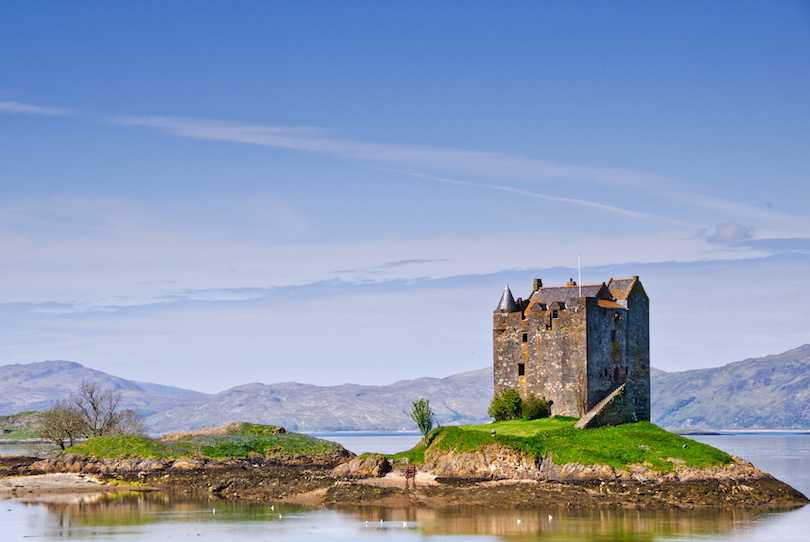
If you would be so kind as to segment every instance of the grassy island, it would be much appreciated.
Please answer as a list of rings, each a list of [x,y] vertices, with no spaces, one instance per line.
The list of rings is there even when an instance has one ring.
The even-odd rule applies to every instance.
[[[555,464],[577,463],[585,465],[600,464],[619,469],[626,469],[632,464],[643,465],[652,470],[670,473],[677,464],[701,468],[727,465],[735,462],[731,456],[715,448],[672,433],[648,422],[580,430],[574,428],[575,418],[555,417],[529,421],[509,420],[489,424],[438,428],[429,435],[427,448],[423,443],[411,450],[392,456],[393,459],[405,459],[418,464],[424,463],[426,451],[429,455],[439,452],[470,452],[483,449],[495,443],[512,449],[534,460],[541,460],[551,455]]]
[[[114,459],[136,458],[174,460],[182,458],[202,458],[223,459],[257,457],[268,459],[284,459],[331,456],[343,449],[338,444],[302,434],[285,432],[281,427],[238,422],[216,428],[205,428],[199,431],[171,433],[158,439],[141,436],[106,436],[93,438],[71,447],[65,452],[87,457]]]

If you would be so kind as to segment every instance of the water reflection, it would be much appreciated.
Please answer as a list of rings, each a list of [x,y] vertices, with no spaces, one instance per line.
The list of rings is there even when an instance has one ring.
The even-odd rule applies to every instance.
[[[370,507],[340,508],[372,525],[380,521],[418,525],[419,531],[428,536],[494,535],[506,540],[526,540],[540,538],[544,540],[654,540],[665,536],[724,535],[759,524],[765,518],[781,512],[776,510],[765,511],[761,510],[572,510],[559,509],[499,510],[465,507],[442,509],[427,509],[419,508],[397,509]]]
[[[407,539],[420,539],[443,536],[481,537],[508,540],[650,540],[672,537],[680,539],[709,536],[723,537],[759,524],[766,518],[779,515],[778,511],[748,510],[577,510],[553,509],[509,510],[468,507],[436,509],[416,508],[389,508],[365,506],[343,506],[329,510],[286,505],[255,504],[214,499],[201,499],[160,492],[126,492],[89,495],[70,503],[53,503],[44,505],[48,513],[37,519],[46,539],[78,538],[101,539],[129,536],[141,540],[178,531],[190,533],[229,533],[250,539],[273,532],[304,539],[324,529],[338,538],[355,536],[362,532],[386,538],[396,532]]]

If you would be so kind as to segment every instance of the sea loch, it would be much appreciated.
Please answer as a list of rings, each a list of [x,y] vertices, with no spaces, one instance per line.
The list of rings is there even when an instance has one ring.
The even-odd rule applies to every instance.
[[[105,540],[147,540],[191,537],[204,540],[257,541],[275,539],[306,541],[315,540],[538,540],[697,540],[767,540],[794,541],[805,540],[810,523],[810,507],[776,511],[756,509],[715,510],[567,510],[559,508],[503,510],[472,509],[468,507],[446,509],[410,508],[393,509],[372,507],[309,508],[271,505],[258,505],[217,500],[197,500],[164,493],[139,494],[123,493],[116,496],[86,496],[80,500],[39,504],[4,501],[1,506],[4,541],[25,539],[98,541]],[[735,434],[699,436],[695,439],[742,457],[806,494],[810,492],[810,475],[804,467],[810,460],[810,435],[777,433],[773,434]],[[371,434],[330,434],[327,438],[340,442],[355,452],[367,451],[369,444],[380,451],[387,446],[408,445],[407,438],[418,440],[418,436]]]

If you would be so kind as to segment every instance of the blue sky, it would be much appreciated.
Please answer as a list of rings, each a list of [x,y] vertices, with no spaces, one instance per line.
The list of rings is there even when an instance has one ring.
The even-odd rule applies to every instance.
[[[507,281],[517,296],[528,295],[534,276],[553,286],[575,276],[578,254],[585,284],[639,275],[651,297],[652,365],[668,371],[705,367],[786,350],[808,342],[806,278],[810,272],[810,2],[242,2],[7,2],[0,5],[0,239],[3,293],[0,305],[0,364],[69,359],[116,375],[214,392],[251,381],[376,384],[483,368],[491,363],[491,314]]]

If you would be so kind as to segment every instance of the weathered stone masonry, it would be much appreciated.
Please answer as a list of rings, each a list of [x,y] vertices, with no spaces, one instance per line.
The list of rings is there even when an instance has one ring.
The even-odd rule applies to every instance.
[[[515,388],[523,398],[532,393],[551,401],[553,414],[581,417],[620,385],[625,384],[618,413],[613,413],[609,423],[622,423],[650,419],[649,300],[638,278],[634,277],[595,285],[579,286],[571,280],[565,287],[542,287],[541,280],[535,280],[533,291],[527,300],[519,299],[515,301],[508,285],[493,316],[494,370],[494,390],[497,395],[505,388]]]

